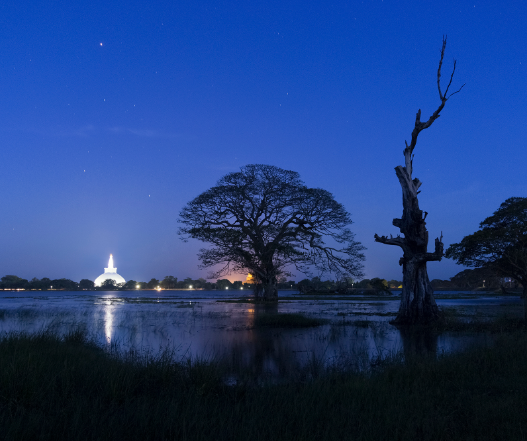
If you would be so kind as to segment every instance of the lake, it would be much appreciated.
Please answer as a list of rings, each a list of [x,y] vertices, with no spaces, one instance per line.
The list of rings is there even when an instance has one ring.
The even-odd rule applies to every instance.
[[[315,374],[314,370],[330,367],[351,367],[358,370],[367,370],[379,360],[411,353],[436,354],[463,350],[470,346],[490,344],[492,335],[471,333],[444,333],[440,335],[405,335],[387,322],[396,316],[399,304],[399,295],[377,297],[328,295],[320,296],[300,295],[291,291],[280,291],[278,305],[257,305],[249,303],[236,303],[244,293],[239,291],[168,291],[0,291],[0,332],[7,333],[14,331],[35,332],[51,330],[62,334],[81,326],[99,344],[118,351],[132,351],[153,354],[169,349],[176,360],[191,358],[220,360],[230,365],[235,380],[236,372],[260,378]],[[457,313],[467,317],[486,319],[505,314],[520,317],[523,313],[523,303],[519,297],[466,292],[436,292],[437,305],[444,308],[455,308]],[[296,313],[327,320],[327,324],[310,328],[259,328],[254,326],[254,319],[260,314],[273,314]]]

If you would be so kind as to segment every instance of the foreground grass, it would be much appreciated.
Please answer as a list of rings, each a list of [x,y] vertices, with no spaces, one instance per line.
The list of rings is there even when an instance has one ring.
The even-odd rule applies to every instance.
[[[447,316],[443,319],[434,324],[429,328],[438,333],[447,332],[469,332],[482,333],[486,332],[491,333],[509,333],[526,329],[525,321],[521,318],[516,317],[502,316],[497,317],[492,320],[482,320],[475,318],[470,318],[467,320],[462,320],[456,317]]]
[[[399,362],[387,362],[370,374],[329,372],[316,380],[260,387],[224,385],[219,365],[203,362],[172,363],[168,353],[155,358],[130,354],[123,356],[109,354],[86,341],[84,334],[78,331],[62,339],[46,333],[34,336],[9,335],[0,342],[0,438],[23,440],[49,439],[86,440],[162,440],[167,439],[188,440],[335,440],[339,439],[376,440],[465,440],[526,439],[527,433],[527,334],[521,331],[500,336],[495,347],[476,349],[465,353],[445,356],[438,360],[420,358]]]

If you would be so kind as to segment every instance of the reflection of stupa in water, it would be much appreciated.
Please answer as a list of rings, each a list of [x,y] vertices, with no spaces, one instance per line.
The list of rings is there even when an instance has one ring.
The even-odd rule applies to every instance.
[[[101,286],[104,281],[108,279],[114,280],[115,284],[122,283],[126,283],[125,279],[121,275],[117,274],[117,268],[114,268],[113,263],[113,257],[111,253],[109,260],[108,267],[104,269],[104,274],[103,274],[96,278],[94,282],[95,286]]]

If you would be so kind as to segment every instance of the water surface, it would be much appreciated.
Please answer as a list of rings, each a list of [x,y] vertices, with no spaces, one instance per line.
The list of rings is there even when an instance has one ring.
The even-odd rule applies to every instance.
[[[479,334],[406,335],[387,323],[396,316],[400,300],[398,295],[381,297],[329,296],[302,296],[290,291],[280,291],[278,305],[257,305],[249,303],[229,303],[248,293],[228,291],[72,291],[0,291],[0,332],[22,331],[33,332],[49,329],[64,333],[76,327],[83,327],[100,345],[112,345],[123,351],[133,350],[155,353],[166,348],[173,350],[175,358],[211,358],[228,360],[232,366],[256,376],[285,376],[308,367],[345,365],[360,369],[367,369],[373,362],[389,355],[415,353],[439,354],[445,352],[462,350],[472,345],[489,343],[491,336]],[[442,307],[454,308],[463,315],[487,318],[503,314],[521,316],[523,310],[520,298],[473,294],[468,292],[436,293],[437,303]],[[327,324],[313,328],[255,328],[254,321],[257,314],[298,313],[327,320]]]

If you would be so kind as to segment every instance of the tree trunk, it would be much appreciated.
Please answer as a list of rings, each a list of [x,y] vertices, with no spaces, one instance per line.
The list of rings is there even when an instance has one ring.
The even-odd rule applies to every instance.
[[[399,228],[405,237],[398,236],[395,238],[375,235],[375,240],[382,243],[401,246],[404,254],[399,263],[403,266],[403,286],[399,311],[397,317],[391,323],[396,325],[411,324],[425,324],[433,321],[440,317],[439,310],[433,296],[433,290],[429,281],[426,265],[428,261],[441,260],[443,253],[442,237],[435,240],[435,253],[427,253],[428,235],[425,219],[428,213],[423,214],[419,207],[417,195],[421,183],[417,178],[412,180],[411,175],[411,159],[406,167],[400,166],[394,168],[401,185],[403,196],[403,218],[393,220],[393,225]],[[410,154],[405,149],[405,156]]]
[[[254,288],[255,300],[269,301],[272,302],[278,301],[278,296],[277,281],[276,277],[264,277],[256,284]]]
[[[263,300],[266,301],[277,302],[278,300],[278,294],[277,283],[276,278],[271,278],[264,286],[264,291]]]
[[[426,261],[422,262],[415,260],[403,263],[403,288],[401,302],[398,314],[395,320],[391,321],[392,324],[426,324],[432,322],[441,316],[433,295],[433,290],[427,274]]]

